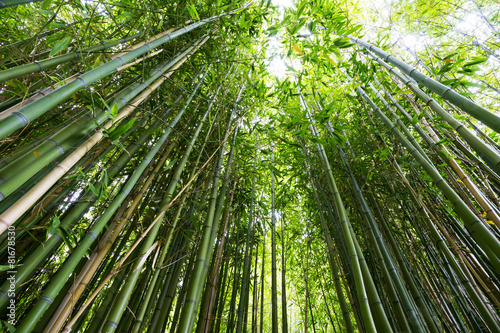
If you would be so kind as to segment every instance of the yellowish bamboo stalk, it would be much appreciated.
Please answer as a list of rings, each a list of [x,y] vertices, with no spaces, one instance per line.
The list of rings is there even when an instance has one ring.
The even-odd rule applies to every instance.
[[[117,68],[117,71],[120,71],[134,65],[143,61],[144,60],[154,56],[162,52],[163,50],[163,48],[141,58],[137,59],[134,61]]]
[[[152,41],[160,38],[192,22],[191,20],[187,20],[182,26],[171,28],[152,37],[146,40],[123,50],[122,52],[114,54],[111,58],[111,60],[123,55],[128,52],[132,50],[136,49]]]
[[[219,146],[210,156],[207,160],[195,174],[193,174],[186,184],[169,203],[157,216],[148,227],[136,240],[131,248],[127,252],[108,276],[104,278],[100,285],[96,289],[88,298],[84,304],[80,308],[73,318],[68,322],[63,331],[63,333],[70,332],[72,327],[78,319],[85,311],[88,306],[92,303],[95,298],[111,278],[121,270],[124,266],[124,264],[128,258],[147,235],[154,226],[162,217],[164,212],[166,212],[183,194],[191,184],[213,159],[214,157],[222,146],[227,140],[227,138],[221,142]],[[233,132],[235,128],[233,127]]]
[[[0,234],[6,230],[40,198],[65,174],[91,149],[104,137],[103,133],[103,129],[108,129],[119,120],[127,116],[159,86],[168,77],[187,59],[183,58],[175,65],[171,69],[168,73],[161,77],[148,87],[127,106],[113,119],[107,123],[99,130],[65,159],[54,168],[50,173],[0,216]]]
[[[484,197],[477,187],[470,179],[459,165],[452,156],[450,152],[446,147],[442,145],[438,145],[439,149],[445,152],[445,157],[449,165],[454,171],[458,176],[460,180],[467,188],[482,208],[487,214],[487,218],[495,223],[495,225],[500,226],[500,218],[488,201]],[[426,128],[431,138],[437,143],[441,140],[439,138],[431,126],[426,119],[422,117],[420,121]],[[412,103],[411,104],[417,114],[417,115],[421,115],[419,109]]]
[[[164,156],[157,164],[155,168],[142,187],[141,191],[136,195],[130,206],[127,210],[124,216],[119,219],[115,219],[105,234],[100,241],[98,247],[98,251],[93,253],[83,269],[81,274],[77,277],[72,287],[58,307],[51,320],[45,328],[44,333],[59,332],[68,317],[71,313],[75,305],[97,269],[109,251],[122,230],[127,223],[149,187],[151,183],[168,157],[174,145],[171,145]],[[125,208],[129,203],[124,203]]]

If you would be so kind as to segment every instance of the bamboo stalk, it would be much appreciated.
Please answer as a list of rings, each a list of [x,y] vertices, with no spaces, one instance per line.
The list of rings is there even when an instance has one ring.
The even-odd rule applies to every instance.
[[[49,93],[54,90],[62,86],[59,82],[50,87],[47,87],[30,97],[5,110],[0,113],[0,120],[19,110],[24,106],[41,98]],[[61,83],[66,84],[74,80],[79,74],[77,73],[63,80]]]
[[[331,170],[330,164],[323,147],[321,144],[317,143],[316,145],[320,159],[327,176],[327,185],[334,197],[334,206],[338,216],[339,216],[345,242],[349,252],[349,258],[353,271],[356,289],[357,294],[363,321],[367,332],[376,332],[375,322],[370,309],[364,281],[353,239],[349,230],[350,224],[348,220],[346,211]],[[306,112],[306,114],[311,123],[310,127],[313,134],[317,137],[319,136],[306,102],[302,94],[300,94],[301,105]]]
[[[112,60],[119,57],[124,55],[128,52],[136,49],[146,44],[161,38],[174,31],[180,28],[180,26],[172,28],[171,28],[159,33],[154,36],[151,37],[144,41],[138,43],[132,46],[125,49],[121,52],[112,55],[110,59]],[[183,26],[184,26],[192,22],[193,21],[189,20],[185,22],[184,22]]]
[[[461,217],[470,230],[472,235],[487,253],[489,258],[497,271],[500,271],[500,262],[498,258],[498,253],[500,253],[500,242],[475,215],[441,176],[439,172],[413,147],[395,127],[393,123],[387,118],[361,88],[357,86],[356,90],[378,115],[390,130],[409,151],[410,153],[424,169],[429,176],[433,179],[437,186],[442,192],[452,203],[457,212]]]
[[[117,72],[121,71],[127,68],[139,63],[156,55],[164,51],[162,50],[164,49],[160,49],[134,61],[131,62],[127,64],[117,68]]]
[[[251,1],[242,7],[234,10],[199,21],[188,26],[177,30],[160,38],[145,44],[137,49],[128,52],[124,55],[114,59],[92,70],[81,75],[73,81],[53,91],[47,95],[32,103],[27,105],[5,118],[0,120],[0,141],[15,131],[25,126],[77,92],[91,84],[115,72],[117,68],[154,49],[171,40],[196,29],[208,23],[215,21],[220,18],[232,14],[249,6]]]
[[[2,83],[12,79],[19,78],[29,74],[40,72],[70,61],[80,59],[85,55],[95,52],[103,51],[119,44],[124,43],[142,36],[142,33],[138,33],[133,35],[110,42],[104,43],[80,50],[54,57],[19,66],[18,66],[0,71],[0,83]]]
[[[458,107],[475,118],[479,120],[496,132],[500,132],[500,117],[481,106],[471,100],[464,97],[454,90],[429,77],[384,51],[377,47],[354,37],[350,37],[350,40],[355,43],[374,53],[381,58],[391,63],[400,69],[404,73]]]
[[[0,233],[2,233],[20,217],[34,204],[62,177],[103,138],[103,130],[111,128],[116,123],[133,112],[165,79],[165,77],[161,77],[145,90],[142,94],[137,97],[114,118],[107,123],[90,138],[85,143],[80,146],[53,169],[43,180],[39,182],[22,198],[13,205],[5,212],[0,217]],[[170,76],[172,72],[166,74],[166,77]]]
[[[430,107],[435,112],[451,126],[483,159],[490,161],[490,167],[494,168],[494,170],[500,177],[500,155],[494,150],[475,135],[465,126],[457,120],[445,110],[433,99],[424,92],[414,83],[410,80],[406,79],[394,70],[395,69],[381,59],[373,56],[377,62],[385,68],[399,80],[411,89],[418,97],[422,99],[426,106]]]
[[[151,174],[147,179],[141,189],[125,212],[124,216],[119,219],[119,221],[114,221],[115,226],[111,224],[108,231],[101,239],[97,248],[100,251],[93,252],[84,269],[85,274],[79,277],[68,292],[64,300],[60,304],[52,319],[45,328],[44,333],[59,332],[72,311],[75,304],[82,294],[84,290],[88,285],[93,275],[106,256],[116,240],[134,212],[150,185],[169,156],[169,152],[175,146],[171,145],[165,154],[158,162]],[[127,207],[126,203],[123,207]]]
[[[420,119],[420,121],[425,127],[429,133],[430,138],[436,143],[430,146],[434,147],[436,152],[443,151],[445,152],[444,157],[447,162],[457,175],[462,182],[467,188],[487,214],[488,218],[492,220],[495,224],[500,225],[500,218],[488,201],[484,197],[477,187],[458,164],[455,159],[451,157],[451,153],[444,145],[438,144],[441,141],[429,123],[425,118]],[[390,94],[386,91],[387,95],[396,106],[400,112],[408,118],[406,119],[412,119]],[[416,124],[415,128],[419,131],[420,127]],[[419,110],[415,108],[415,112],[419,115]]]

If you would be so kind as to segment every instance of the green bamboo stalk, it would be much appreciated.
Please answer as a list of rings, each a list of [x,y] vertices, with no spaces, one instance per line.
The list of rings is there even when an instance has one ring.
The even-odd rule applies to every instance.
[[[0,185],[0,200],[8,196],[34,174],[44,167],[50,162],[64,154],[73,148],[78,141],[96,129],[99,124],[104,122],[110,118],[109,114],[103,110],[97,110],[97,114],[95,119],[90,113],[84,115],[59,131],[53,135],[43,143],[36,147],[36,151],[29,151],[15,161],[0,169],[0,178],[4,180]],[[201,41],[200,39],[166,64],[158,66],[154,71],[150,78],[143,83],[139,84],[132,84],[116,96],[115,101],[118,110],[123,109],[127,104],[130,101],[153,83],[177,63],[183,59],[197,47]]]
[[[311,185],[318,210],[321,226],[325,240],[325,244],[327,251],[329,265],[332,278],[334,282],[335,290],[340,307],[345,331],[350,333],[354,332],[351,321],[348,307],[344,296],[342,287],[339,276],[339,269],[336,262],[334,252],[335,247],[327,226],[325,219],[323,210],[319,207],[321,207],[315,184],[311,175],[310,167],[306,161],[306,169],[310,178]]]
[[[365,100],[379,116],[386,125],[398,139],[410,152],[429,175],[435,181],[437,186],[443,193],[454,205],[454,207],[470,230],[472,235],[477,234],[476,238],[479,244],[482,244],[484,250],[488,250],[487,255],[496,269],[499,270],[497,263],[498,259],[495,253],[500,253],[495,251],[495,242],[500,246],[497,239],[485,227],[482,223],[461,199],[456,193],[445,181],[434,167],[424,159],[416,149],[404,137],[395,126],[378,108],[360,87],[357,87],[356,90]],[[481,313],[484,320],[488,323],[488,327],[493,330],[500,330],[500,328],[491,314],[484,306],[477,296],[475,292],[469,294],[472,298],[472,300]],[[466,287],[469,285],[467,282]]]
[[[134,265],[134,271],[128,277],[125,284],[122,288],[118,300],[114,305],[104,326],[104,332],[114,332],[118,325],[136,284],[141,272],[142,260],[137,260]],[[141,247],[139,258],[143,258],[148,252],[152,246],[164,218],[165,211],[170,205],[177,182],[178,178],[184,167],[188,157],[183,158],[183,165],[179,165],[179,166],[174,175],[175,181],[171,182],[159,209],[161,215],[155,216],[154,224],[143,243]],[[163,142],[167,139],[173,129],[194,97],[204,80],[209,68],[207,68],[200,80],[183,107],[169,125],[162,137]],[[153,157],[156,152],[152,150],[150,154],[154,152]]]
[[[496,132],[500,132],[500,117],[469,99],[461,95],[450,87],[444,85],[420,72],[409,65],[377,47],[354,37],[350,37],[350,40],[355,43],[374,53],[381,58],[399,68],[402,72],[428,88],[475,118],[479,120]]]
[[[68,278],[72,273],[77,264],[85,254],[98,235],[106,225],[116,211],[121,205],[135,185],[138,180],[165,140],[170,132],[168,129],[159,141],[158,141],[138,167],[106,210],[93,225],[59,270],[51,283],[47,287],[40,298],[17,328],[23,332],[31,332],[38,321],[53,301]]]
[[[470,313],[471,311],[465,306],[466,302],[461,295],[462,293],[460,288],[454,277],[455,274],[468,295],[482,317],[489,326],[494,327],[491,323],[496,321],[497,329],[500,329],[498,317],[490,310],[481,294],[482,293],[477,286],[472,277],[468,272],[466,267],[460,259],[460,267],[455,258],[460,256],[458,247],[447,234],[442,226],[440,228],[448,240],[449,245],[453,250],[446,246],[443,237],[438,232],[436,226],[440,224],[435,218],[432,224],[431,219],[428,215],[427,210],[418,198],[414,190],[410,189],[411,195],[422,211],[422,215],[428,217],[423,219],[431,232],[432,240],[436,245],[439,250],[439,254],[444,256],[443,261],[446,263],[445,268],[449,271],[448,275],[451,280],[450,286],[456,290],[455,292],[462,301],[460,305],[464,308],[463,313]],[[406,179],[407,186],[410,187]],[[496,331],[493,327],[492,331]],[[441,267],[441,265],[436,266]]]
[[[28,278],[34,269],[46,258],[58,248],[63,241],[63,235],[59,228],[55,233],[42,244],[38,248],[31,256],[24,259],[22,265],[17,271],[15,284],[17,290]],[[61,222],[60,228],[69,227],[75,224],[82,214],[87,211],[97,198],[90,190],[84,198],[78,202],[75,206],[65,217]],[[111,167],[107,168],[108,177],[111,179],[118,174],[149,137],[151,133],[147,132],[142,135],[137,141],[129,146],[127,150],[129,154],[124,153]],[[0,308],[4,308],[9,300],[7,293],[11,284],[7,281],[0,287]],[[102,183],[99,182],[94,185],[98,193],[101,189]],[[161,124],[157,120],[156,125]]]
[[[38,2],[43,0],[3,0],[1,1],[0,2],[0,9],[6,8],[9,7],[16,6],[33,2]]]
[[[351,227],[350,229],[351,233],[359,260],[363,276],[363,280],[366,284],[367,294],[369,299],[370,305],[371,310],[374,316],[374,320],[378,331],[383,332],[393,332],[393,331],[386,314],[376,288],[375,284],[371,275],[362,250],[355,236],[355,234]]]
[[[218,92],[218,89],[217,91],[203,116],[199,122],[199,124],[185,150],[184,155],[178,165],[167,190],[165,198],[170,203],[172,197],[175,189],[180,179],[180,176],[184,169],[193,147],[204,124],[206,118],[210,112]],[[137,316],[132,332],[138,332],[148,304],[147,297]],[[163,262],[172,239],[172,234],[170,233],[162,247],[162,251],[158,258],[159,263]],[[176,214],[173,222],[169,229],[173,231],[176,229],[180,214]],[[156,269],[153,277],[150,283],[154,285],[161,270]],[[207,73],[210,68],[210,66],[208,66]]]
[[[261,274],[260,276],[261,280],[260,285],[261,285],[260,296],[261,301],[260,308],[260,318],[259,333],[263,333],[264,331],[264,295],[265,267],[265,248],[266,250],[265,241],[265,229],[263,226],[262,230],[263,238],[263,246],[262,255],[261,266],[262,266],[261,270]]]
[[[175,38],[194,30],[208,23],[215,21],[220,18],[240,11],[248,7],[251,2],[249,2],[240,8],[193,23],[188,26],[179,29],[169,34],[148,43],[108,62],[96,68],[81,75],[73,81],[57,89],[36,101],[24,107],[5,118],[0,121],[0,140],[5,138],[16,130],[28,124],[77,92],[97,81],[115,72],[121,66]]]
[[[246,333],[246,327],[247,326],[243,327],[243,315],[248,313],[244,310],[247,306],[248,308],[249,294],[250,268],[251,264],[249,254],[249,249],[252,245],[251,244],[251,239],[253,234],[254,214],[255,187],[258,150],[258,135],[256,135],[255,153],[254,162],[254,166],[252,180],[251,197],[249,217],[247,228],[246,237],[245,249],[244,256],[243,273],[242,286],[238,308],[238,316],[237,320],[236,333],[241,333],[243,329]]]
[[[376,61],[407,86],[429,107],[439,116],[451,126],[478,154],[482,158],[486,161],[489,161],[489,165],[494,168],[498,176],[500,176],[500,155],[493,149],[474,134],[470,130],[451,115],[438,103],[418,87],[412,80],[408,80],[396,71],[388,64],[381,59],[369,53]]]
[[[35,61],[32,63],[11,68],[0,71],[0,83],[2,83],[12,79],[19,78],[32,73],[40,72],[66,62],[83,58],[86,55],[97,52],[102,51],[119,44],[125,43],[136,38],[140,38],[144,33],[136,33],[136,34],[113,41],[104,42],[104,43],[65,54],[39,61]]]
[[[401,133],[395,126],[380,110],[361,88],[357,86],[356,90],[378,115],[389,129],[408,150],[410,153],[424,169],[429,176],[433,179],[437,186],[442,192],[452,203],[454,208],[461,217],[473,236],[486,252],[490,260],[494,266],[497,272],[500,272],[500,262],[498,258],[500,251],[500,242],[476,216],[462,200],[458,195],[442,177],[438,171],[425,159]]]
[[[437,144],[440,140],[428,122],[424,118],[422,122],[426,127],[432,137],[432,139],[416,122],[413,126],[424,140],[436,153],[440,153],[449,166],[451,167],[473,196],[486,213],[488,218],[498,224],[500,224],[500,218],[492,205],[488,201],[484,195],[462,169],[454,159],[444,154],[442,151],[448,152],[447,148]],[[407,113],[401,105],[396,101],[392,95],[385,91],[386,94],[403,116],[408,120],[412,120],[411,116]]]
[[[343,151],[341,147],[337,146],[341,157],[344,163],[356,196],[361,203],[362,211],[366,217],[369,223],[371,231],[373,232],[377,247],[383,258],[383,264],[385,269],[388,270],[392,282],[397,290],[399,298],[404,308],[405,313],[414,332],[425,332],[421,326],[416,313],[409,299],[405,288],[389,254],[386,247],[371,211],[361,191]],[[431,332],[435,333],[439,332],[435,326],[430,326],[429,328]]]
[[[275,180],[274,169],[271,168],[271,260],[272,266],[271,271],[272,283],[271,287],[272,319],[271,329],[272,333],[278,333],[279,329],[278,324],[278,311],[277,288],[277,278],[276,255],[276,223],[275,200]],[[271,166],[274,167],[274,148],[272,150],[272,158],[271,162]],[[273,148],[273,144],[270,145]]]
[[[375,209],[375,213],[380,221],[382,226],[386,232],[387,238],[395,256],[398,263],[400,263],[399,267],[408,286],[411,294],[422,314],[427,325],[428,329],[433,326],[439,331],[437,324],[434,319],[429,310],[422,295],[418,289],[407,268],[403,261],[403,257],[402,256],[399,248],[396,243],[394,238],[388,227],[387,222],[384,217],[377,202],[372,193],[367,192],[368,198]]]
[[[282,307],[282,333],[288,333],[288,320],[287,315],[288,309],[287,305],[286,280],[286,254],[285,256],[286,249],[285,238],[284,234],[285,224],[285,215],[283,214],[281,221],[282,221],[281,226],[282,254],[281,259],[282,263],[281,278],[282,289],[281,293]]]
[[[258,295],[259,297],[258,290],[258,273],[257,273],[259,254],[259,244],[255,242],[255,248],[256,246],[255,253],[254,273],[253,288],[253,295],[252,308],[251,333],[257,333],[258,326],[257,322],[258,310]]]
[[[338,214],[343,233],[344,238],[349,254],[349,259],[351,263],[354,281],[362,318],[367,332],[376,332],[375,322],[370,309],[364,281],[363,278],[361,269],[353,240],[349,228],[350,224],[347,218],[347,214],[339,192],[327,157],[323,147],[321,144],[317,143],[316,146],[317,147],[320,159],[327,177],[327,185],[334,197],[334,203],[335,209]],[[305,110],[308,118],[311,122],[311,129],[313,134],[317,137],[319,136],[306,102],[302,94],[300,94],[300,98],[302,106]]]
[[[235,109],[233,109],[233,113],[228,123],[226,133],[219,151],[219,155],[214,175],[213,175],[211,195],[209,202],[209,209],[206,216],[201,243],[197,254],[197,258],[190,284],[188,288],[187,296],[181,316],[177,332],[187,333],[191,331],[198,308],[198,304],[208,268],[208,262],[211,258],[211,253],[213,249],[217,227],[219,222],[228,181],[231,170],[231,166],[234,154],[234,143],[232,146],[226,169],[225,179],[218,196],[217,195],[224,154],[227,140],[231,130],[231,126],[234,116]],[[238,101],[245,86],[243,85],[237,100]],[[236,127],[234,138],[236,139],[237,129]]]

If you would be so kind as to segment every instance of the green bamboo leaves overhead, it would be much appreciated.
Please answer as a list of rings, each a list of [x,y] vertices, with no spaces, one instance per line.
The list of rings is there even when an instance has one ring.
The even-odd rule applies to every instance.
[[[48,0],[18,6],[16,1],[0,3],[0,30],[0,331],[61,333],[78,332],[186,333],[297,332],[500,332],[500,144],[498,106],[497,58],[499,22],[493,0],[452,4],[417,3],[405,20],[396,13],[411,6],[401,0],[386,3],[296,0],[293,4],[266,2],[164,2],[130,0],[90,2]],[[480,28],[467,30],[472,21]]]

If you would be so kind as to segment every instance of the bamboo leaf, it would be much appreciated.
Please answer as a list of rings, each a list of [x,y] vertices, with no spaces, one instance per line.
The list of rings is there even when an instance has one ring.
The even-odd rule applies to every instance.
[[[475,57],[477,58],[473,58],[473,60],[464,64],[463,67],[468,67],[476,65],[482,63],[486,62],[489,59],[486,57]]]
[[[92,193],[97,197],[99,196],[99,193],[95,187],[92,183],[89,183],[88,186]]]
[[[66,37],[65,37],[56,44],[51,50],[49,56],[52,56],[67,49],[72,39],[70,39],[72,38],[68,36]]]
[[[113,141],[117,139],[123,135],[125,133],[132,127],[136,120],[137,119],[132,119],[125,124],[119,127],[110,133],[109,138],[109,139]],[[114,107],[116,105],[115,103]]]

